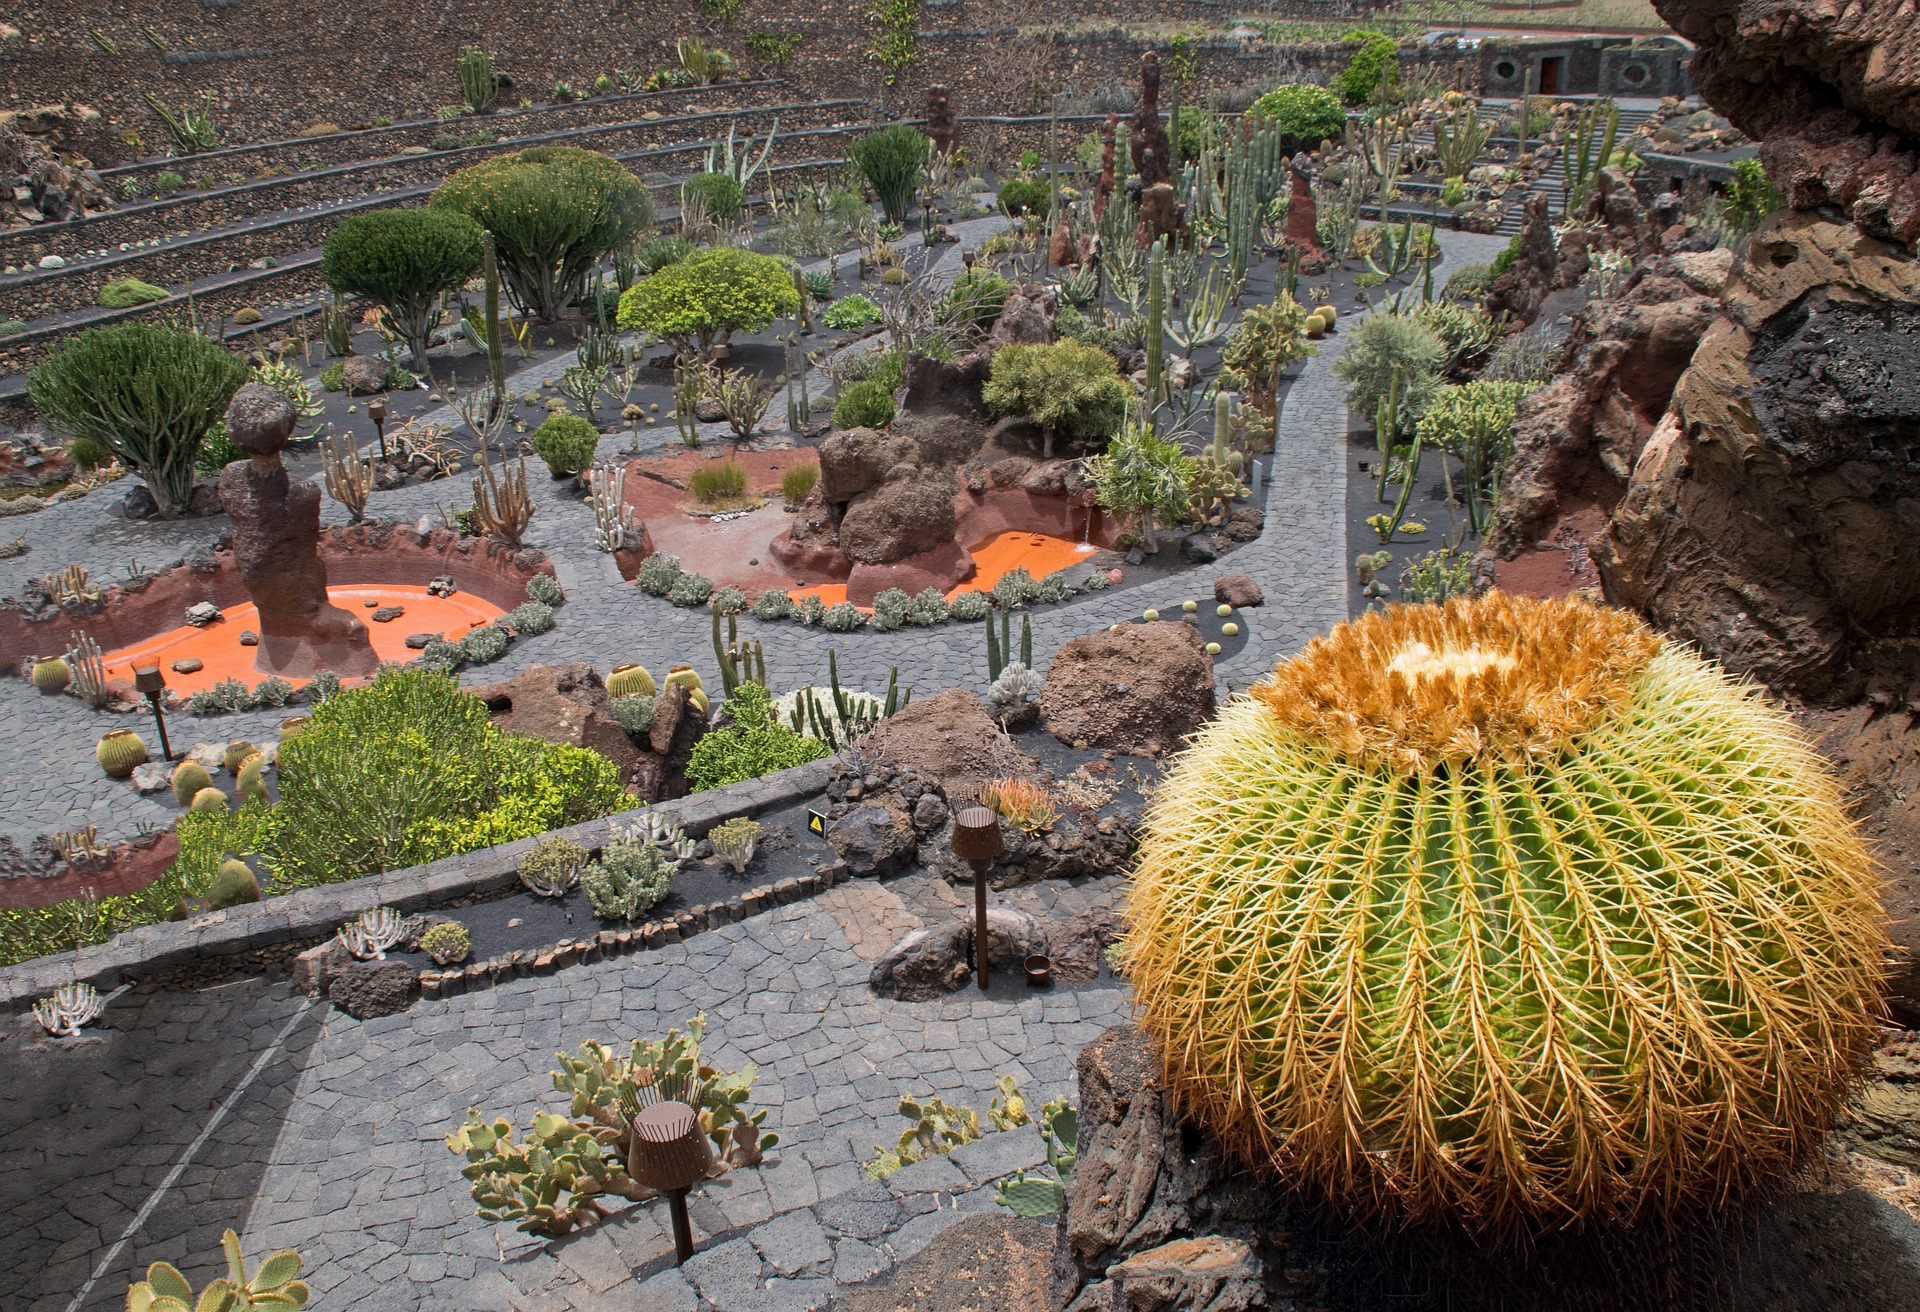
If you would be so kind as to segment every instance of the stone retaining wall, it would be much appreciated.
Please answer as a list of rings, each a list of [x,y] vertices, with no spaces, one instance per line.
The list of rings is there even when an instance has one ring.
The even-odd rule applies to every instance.
[[[302,940],[319,940],[371,908],[384,905],[408,912],[427,910],[464,895],[494,892],[514,885],[523,856],[550,833],[444,859],[429,864],[267,898],[258,903],[127,931],[101,944],[0,969],[0,1006],[18,1010],[74,979],[106,990],[153,971]],[[434,996],[603,955],[680,940],[710,926],[737,921],[820,890],[835,879],[832,870],[756,888],[729,902],[696,907],[668,921],[648,922],[579,942],[569,949],[508,954],[469,976],[465,969],[423,974],[422,991]],[[650,807],[697,836],[724,820],[788,805],[825,792],[831,761],[816,762]],[[559,836],[596,850],[609,839],[612,826],[637,819],[643,812],[636,810],[554,831]]]

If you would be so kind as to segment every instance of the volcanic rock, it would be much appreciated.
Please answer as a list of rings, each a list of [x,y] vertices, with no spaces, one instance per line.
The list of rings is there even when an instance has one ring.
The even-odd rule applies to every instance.
[[[1251,576],[1244,574],[1227,574],[1215,579],[1213,593],[1216,603],[1229,605],[1237,609],[1258,607],[1264,604],[1264,594],[1258,583]]]
[[[927,697],[918,697],[894,715],[881,721],[858,745],[865,758],[913,768],[936,784],[952,807],[976,800],[979,786],[986,778],[1004,775],[1030,777],[1039,770],[1036,762],[1016,749],[1009,750],[989,712],[979,698],[964,689],[950,688]]]
[[[409,963],[397,960],[354,961],[346,966],[328,984],[328,997],[338,1009],[358,1019],[364,1020],[403,1012],[410,1004],[418,986],[418,973]]]
[[[1215,703],[1213,665],[1195,625],[1178,621],[1123,625],[1118,632],[1102,632],[1069,640],[1054,653],[1038,702],[1052,732],[1063,741],[1158,755],[1174,749],[1213,714]]]
[[[350,395],[362,396],[385,391],[388,370],[384,361],[371,356],[349,356],[343,363],[343,385]]]
[[[487,704],[493,721],[504,731],[531,736],[547,742],[585,748],[598,752],[619,767],[622,785],[640,786],[644,793],[658,788],[659,760],[648,761],[614,717],[602,677],[590,664],[578,662],[554,667],[535,663],[505,681],[471,687],[467,690]]]
[[[859,801],[853,809],[834,821],[828,829],[827,838],[855,876],[877,877],[895,873],[911,863],[917,850],[917,838],[912,819],[901,799],[889,792]]]

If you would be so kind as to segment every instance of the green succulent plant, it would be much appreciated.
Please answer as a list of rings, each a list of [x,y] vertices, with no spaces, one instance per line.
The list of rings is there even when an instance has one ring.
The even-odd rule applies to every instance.
[[[1872,864],[1826,768],[1791,723],[1756,694],[1623,611],[1498,594],[1370,613],[1319,638],[1201,731],[1156,791],[1126,908],[1125,969],[1178,1103],[1240,1157],[1361,1211],[1492,1232],[1628,1220],[1720,1201],[1775,1176],[1819,1140],[1873,1041],[1888,934]]]
[[[309,1295],[308,1287],[298,1279],[302,1258],[290,1249],[271,1254],[249,1278],[237,1235],[230,1229],[224,1232],[222,1243],[228,1266],[227,1275],[212,1282],[196,1297],[183,1274],[171,1264],[159,1261],[149,1266],[146,1279],[129,1287],[126,1303],[127,1312],[239,1312],[248,1308],[303,1308]]]

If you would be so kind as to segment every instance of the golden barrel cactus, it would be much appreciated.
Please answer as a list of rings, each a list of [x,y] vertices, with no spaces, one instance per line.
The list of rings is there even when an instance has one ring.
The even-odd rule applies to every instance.
[[[1747,688],[1621,611],[1500,595],[1370,614],[1320,637],[1202,731],[1163,781],[1149,816],[1127,909],[1124,964],[1176,1098],[1235,1153],[1364,1214],[1488,1230],[1634,1218],[1729,1196],[1788,1165],[1827,1125],[1871,1045],[1889,939],[1874,869],[1827,771],[1790,722]]]

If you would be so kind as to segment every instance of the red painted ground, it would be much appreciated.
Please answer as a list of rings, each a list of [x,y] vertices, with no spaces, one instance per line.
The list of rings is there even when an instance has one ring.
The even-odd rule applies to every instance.
[[[715,458],[694,450],[664,459],[630,462],[624,498],[646,525],[655,550],[678,556],[684,568],[755,594],[765,589],[790,587],[796,580],[772,556],[768,545],[787,530],[792,517],[783,508],[779,482],[787,469],[803,466],[817,467],[817,455],[811,447],[739,454],[732,458],[747,471],[748,492],[766,496],[769,503],[746,515],[716,523],[711,518],[687,513],[696,503],[690,492],[641,473],[643,469],[685,482],[694,470],[709,466]]]
[[[107,677],[131,679],[134,665],[159,664],[169,687],[184,697],[232,677],[252,686],[271,673],[254,667],[259,648],[239,644],[242,630],[258,630],[257,611],[251,603],[224,608],[222,621],[204,629],[182,626],[135,645],[104,653]],[[382,661],[404,662],[418,655],[404,646],[407,635],[417,633],[441,633],[453,640],[505,613],[488,601],[464,591],[445,598],[431,597],[421,585],[372,584],[329,587],[329,600],[366,621],[375,652]],[[375,607],[403,605],[405,614],[389,622],[373,623],[370,617]],[[174,673],[172,663],[191,657],[201,659],[203,668],[191,674]],[[306,680],[291,679],[297,687]]]
[[[1078,562],[1097,548],[1046,534],[1017,531],[1006,531],[995,534],[969,551],[976,564],[976,575],[945,594],[949,600],[966,590],[990,591],[1003,575],[1023,565],[1036,580]],[[823,584],[788,590],[795,599],[810,595],[818,596],[823,604],[830,606],[848,599],[845,584]]]

